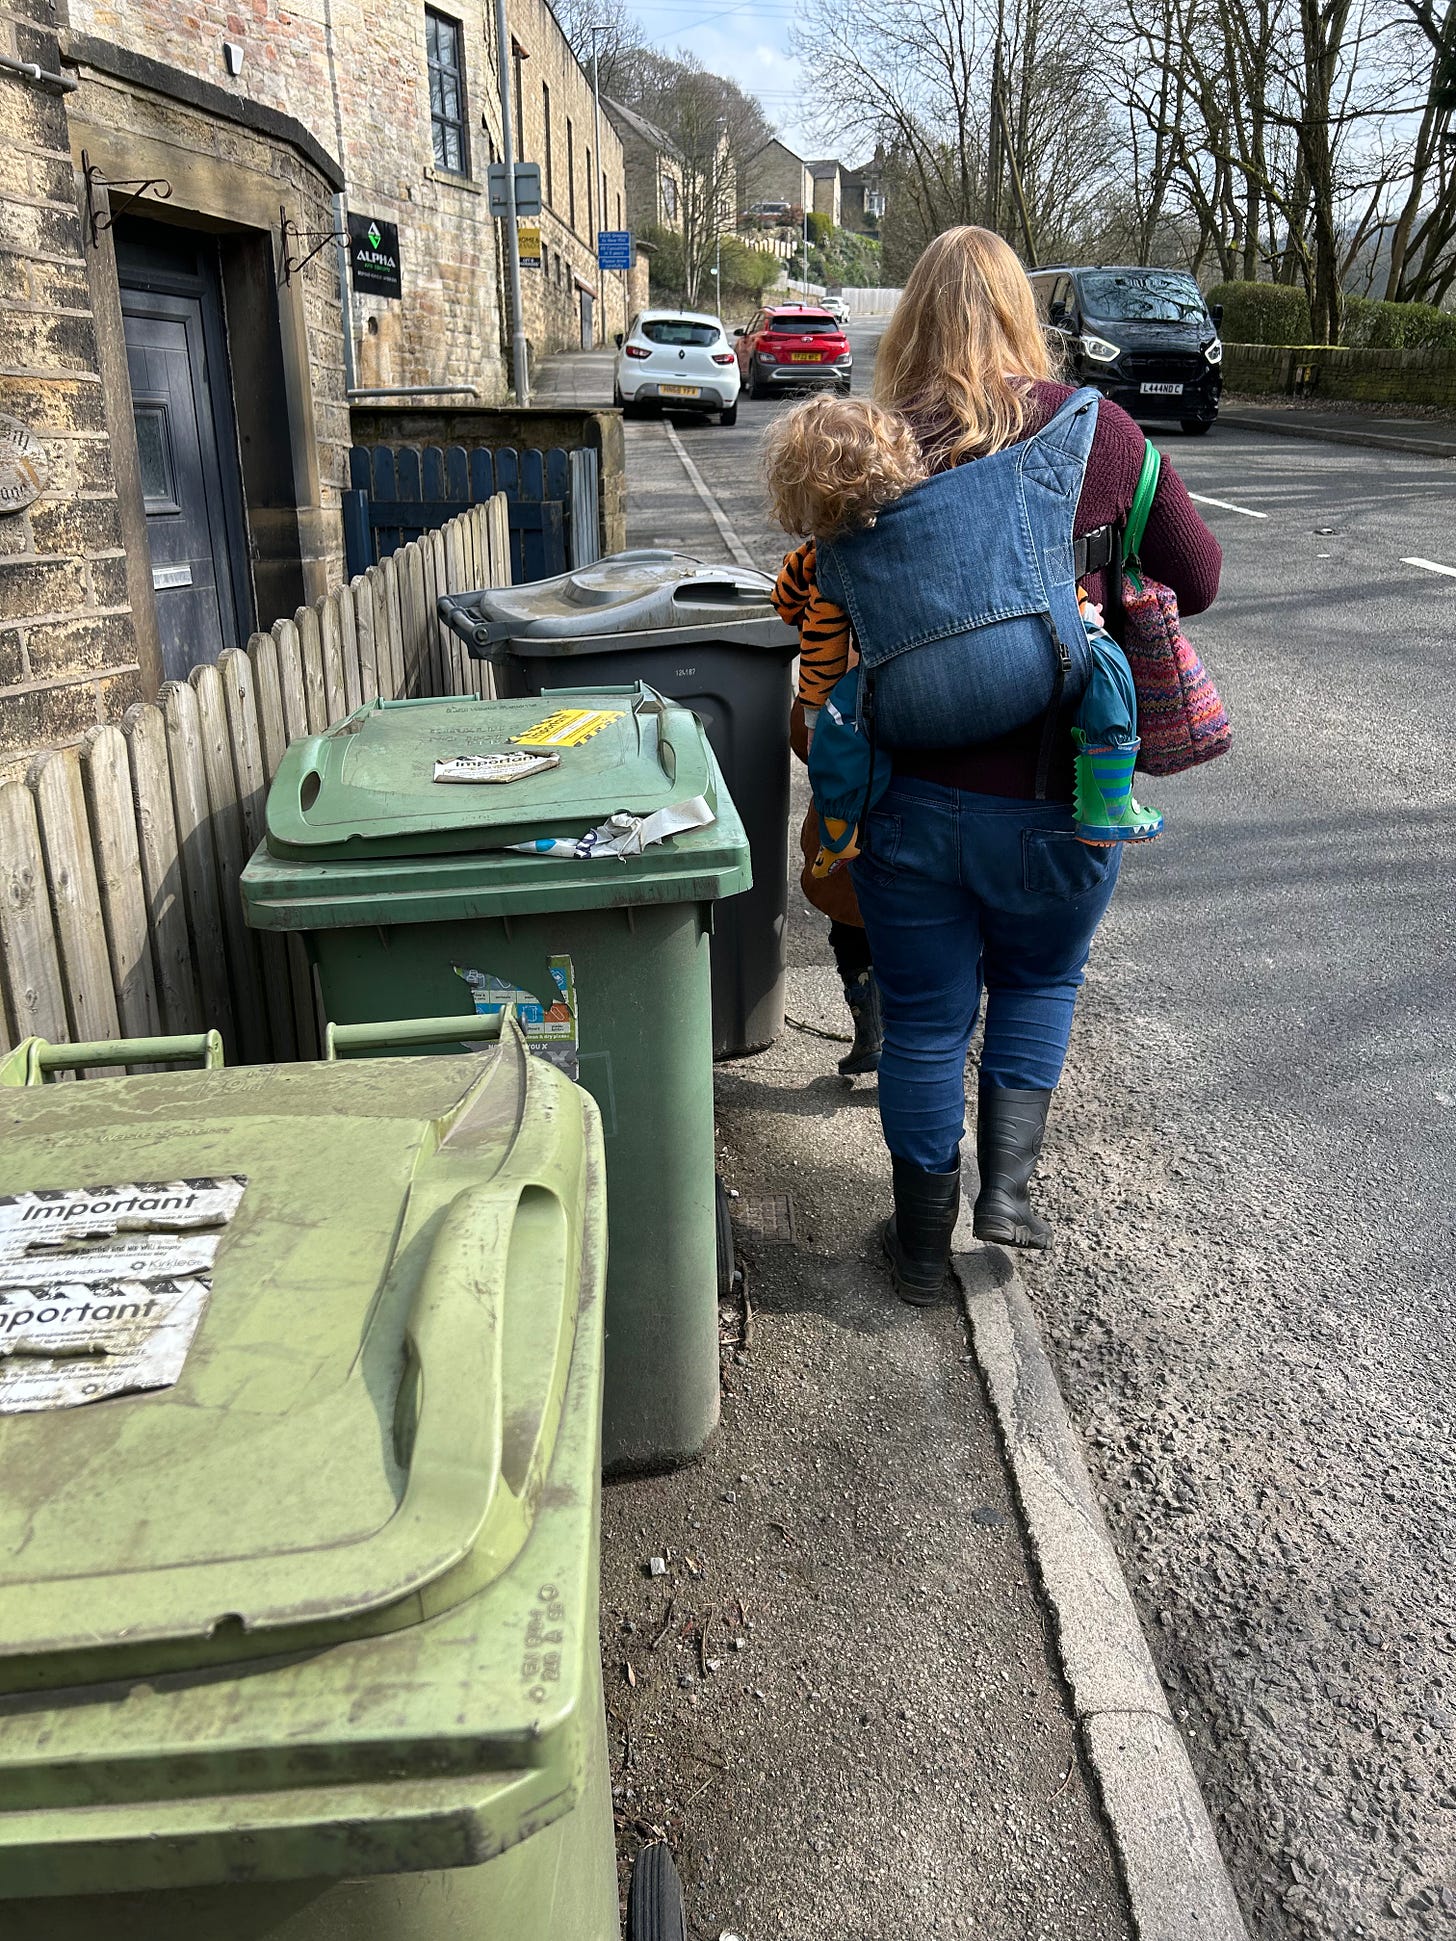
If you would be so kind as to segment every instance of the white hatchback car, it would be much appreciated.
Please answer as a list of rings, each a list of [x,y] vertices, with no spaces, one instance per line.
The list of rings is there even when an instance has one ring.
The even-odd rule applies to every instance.
[[[614,402],[631,415],[651,406],[669,410],[716,412],[722,425],[735,424],[740,381],[737,357],[719,318],[707,314],[649,308],[633,319],[625,335],[618,334],[614,381]]]

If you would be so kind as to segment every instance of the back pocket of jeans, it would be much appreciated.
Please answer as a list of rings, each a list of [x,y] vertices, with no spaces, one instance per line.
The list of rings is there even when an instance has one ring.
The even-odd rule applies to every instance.
[[[1047,829],[1025,829],[1022,835],[1024,888],[1029,893],[1067,901],[1098,891],[1105,885],[1111,866],[1112,848],[1084,845],[1070,831]]]

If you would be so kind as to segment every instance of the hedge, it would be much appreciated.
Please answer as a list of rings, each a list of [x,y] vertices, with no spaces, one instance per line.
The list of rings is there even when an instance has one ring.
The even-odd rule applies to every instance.
[[[1269,283],[1236,281],[1218,285],[1208,293],[1208,302],[1224,304],[1222,334],[1227,342],[1254,345],[1308,345],[1311,335],[1308,302],[1303,289]],[[1351,295],[1345,298],[1342,343],[1350,347],[1380,349],[1456,349],[1456,314],[1427,304],[1389,302]]]
[[[1208,304],[1223,304],[1222,337],[1230,343],[1269,345],[1307,344],[1311,335],[1310,310],[1304,289],[1265,282],[1234,281],[1221,284],[1208,291]]]
[[[1428,304],[1391,302],[1352,296],[1346,298],[1342,341],[1349,346],[1382,349],[1431,349],[1456,350],[1456,314]]]

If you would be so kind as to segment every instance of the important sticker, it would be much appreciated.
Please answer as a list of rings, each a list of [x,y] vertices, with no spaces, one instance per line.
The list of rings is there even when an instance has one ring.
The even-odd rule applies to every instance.
[[[554,713],[542,722],[511,739],[515,744],[525,747],[576,747],[591,739],[610,723],[622,717],[623,710],[563,709]]]
[[[241,1175],[36,1191],[0,1198],[0,1414],[73,1407],[115,1395],[170,1387],[177,1382],[209,1299],[213,1263],[224,1232],[241,1202],[246,1182]]]

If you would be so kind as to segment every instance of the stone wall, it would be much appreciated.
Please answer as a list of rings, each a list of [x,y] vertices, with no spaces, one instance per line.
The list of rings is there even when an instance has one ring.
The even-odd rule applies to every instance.
[[[0,514],[0,771],[10,771],[31,750],[72,741],[142,696],[142,671],[128,585],[123,529],[63,95],[0,72],[0,139],[6,158],[0,184],[0,413],[19,420],[42,442],[50,469],[46,490],[30,508]],[[10,0],[0,11],[0,49],[55,73],[60,60],[49,0]]]
[[[509,15],[519,76],[512,74],[513,108],[519,98],[521,126],[515,131],[519,157],[541,166],[543,267],[523,272],[523,306],[533,362],[551,351],[581,348],[580,292],[584,287],[598,296],[595,335],[599,345],[624,327],[627,305],[622,273],[597,271],[595,231],[627,227],[627,200],[622,143],[604,107],[600,116],[602,158],[598,165],[591,82],[574,58],[546,0],[510,0]],[[598,184],[605,170],[604,193]]]
[[[1254,395],[1298,395],[1343,400],[1456,407],[1456,353],[1439,350],[1388,350],[1327,346],[1295,347],[1225,344],[1223,374],[1228,391]]]

